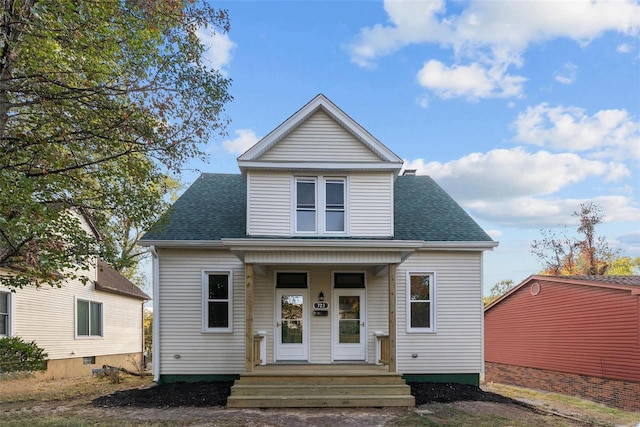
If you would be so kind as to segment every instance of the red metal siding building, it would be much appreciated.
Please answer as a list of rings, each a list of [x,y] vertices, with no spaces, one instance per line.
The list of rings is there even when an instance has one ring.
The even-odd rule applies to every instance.
[[[578,276],[566,277],[532,276],[485,308],[485,380],[512,384],[581,396],[613,406],[640,411],[640,276]]]

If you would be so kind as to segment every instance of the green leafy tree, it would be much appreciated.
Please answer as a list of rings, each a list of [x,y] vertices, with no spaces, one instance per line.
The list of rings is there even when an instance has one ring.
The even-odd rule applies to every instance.
[[[620,255],[619,251],[611,249],[605,237],[596,235],[596,227],[601,224],[604,216],[602,209],[594,203],[580,204],[580,210],[573,213],[573,216],[578,218],[579,224],[577,228],[578,237],[569,236],[565,233],[559,235],[551,230],[540,230],[543,236],[542,240],[535,240],[531,246],[531,252],[538,257],[543,264],[542,274],[557,275],[604,275],[610,272],[611,265]]]
[[[165,197],[171,186],[169,175],[177,172],[188,159],[205,156],[201,146],[214,134],[223,133],[228,120],[224,114],[224,106],[231,98],[227,91],[230,81],[202,61],[205,50],[196,33],[204,27],[223,32],[229,29],[228,13],[213,8],[205,2],[186,0],[106,0],[84,1],[60,0],[2,0],[3,6],[0,18],[0,280],[7,286],[58,285],[80,267],[87,268],[95,255],[100,254],[121,270],[131,266],[138,257],[137,250],[124,243],[135,238],[136,231],[147,227],[167,205]],[[93,237],[82,229],[79,214],[89,213],[104,237],[98,247]]]
[[[27,342],[19,337],[6,337],[0,339],[0,373],[46,371],[47,367],[47,360],[48,354],[41,348],[37,345],[35,341]]]
[[[486,306],[506,293],[510,290],[515,286],[514,282],[510,279],[506,279],[499,282],[493,285],[488,296],[484,297],[484,305]]]

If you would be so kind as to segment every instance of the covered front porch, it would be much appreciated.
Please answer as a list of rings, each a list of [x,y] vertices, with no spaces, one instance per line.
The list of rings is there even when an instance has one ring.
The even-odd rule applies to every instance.
[[[244,264],[244,279],[245,372],[251,373],[257,365],[290,362],[304,362],[316,364],[327,364],[345,362],[362,362],[385,365],[389,372],[397,372],[396,347],[397,267],[420,247],[421,242],[400,241],[304,240],[235,239],[223,242]]]

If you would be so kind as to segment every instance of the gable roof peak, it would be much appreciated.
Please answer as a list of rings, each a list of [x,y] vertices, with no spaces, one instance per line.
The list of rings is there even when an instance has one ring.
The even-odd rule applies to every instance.
[[[322,111],[380,158],[380,163],[392,164],[399,171],[403,164],[403,160],[394,153],[337,106],[323,94],[320,93],[259,141],[237,158],[238,164],[243,173],[249,167],[253,166],[260,158],[266,152],[318,111]]]

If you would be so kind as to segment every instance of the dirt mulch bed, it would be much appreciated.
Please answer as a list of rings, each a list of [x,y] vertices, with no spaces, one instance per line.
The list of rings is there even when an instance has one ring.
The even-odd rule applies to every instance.
[[[155,408],[184,407],[204,407],[225,406],[233,382],[196,382],[194,383],[176,383],[164,384],[141,389],[135,389],[120,391],[95,399],[92,403],[97,407],[132,407]],[[495,393],[486,392],[476,386],[451,383],[409,383],[412,393],[416,399],[417,406],[432,402],[439,402],[444,403],[460,401],[486,401],[500,403],[521,403],[514,400]]]

